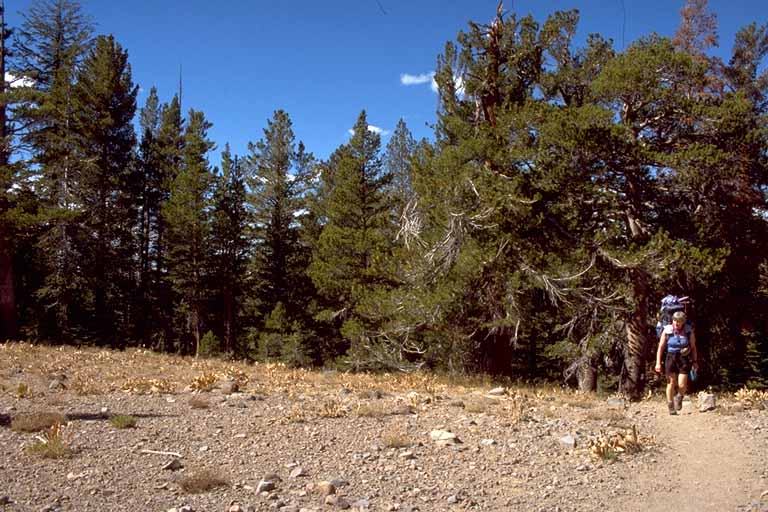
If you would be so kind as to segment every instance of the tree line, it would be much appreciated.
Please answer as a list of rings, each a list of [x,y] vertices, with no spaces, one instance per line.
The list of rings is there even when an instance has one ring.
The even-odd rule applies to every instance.
[[[647,35],[622,51],[596,33],[580,48],[574,42],[579,12],[555,12],[543,22],[499,9],[491,24],[470,23],[437,57],[438,108],[433,140],[415,140],[402,119],[385,146],[360,112],[349,140],[320,161],[296,138],[289,114],[277,109],[245,155],[234,155],[227,144],[212,164],[211,122],[195,108],[184,112],[179,94],[164,103],[154,87],[140,108],[126,49],[111,35],[95,36],[92,21],[73,0],[36,0],[13,31],[3,25],[2,67],[7,73],[2,93],[3,144],[0,153],[0,338],[115,347],[142,346],[168,352],[283,361],[296,366],[325,365],[357,370],[408,370],[422,367],[455,372],[483,372],[515,378],[564,380],[587,390],[603,385],[636,396],[643,392],[656,342],[653,329],[658,301],[668,293],[692,295],[704,377],[713,384],[766,386],[768,378],[768,210],[765,197],[768,165],[768,26],[752,23],[737,33],[728,62],[710,55],[717,42],[716,20],[704,0],[687,0],[675,38]]]

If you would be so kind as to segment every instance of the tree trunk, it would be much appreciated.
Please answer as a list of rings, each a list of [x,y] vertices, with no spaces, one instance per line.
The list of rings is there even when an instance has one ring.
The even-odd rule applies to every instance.
[[[649,347],[647,315],[648,307],[648,277],[643,271],[635,270],[630,273],[633,281],[633,301],[635,308],[627,324],[627,343],[624,355],[625,359],[625,367],[619,389],[633,399],[641,399],[644,388],[644,378],[646,359]]]
[[[11,252],[4,233],[0,233],[0,341],[11,340],[16,338],[17,332],[13,270]]]
[[[593,392],[597,391],[597,367],[591,360],[587,360],[578,367],[577,372],[578,389],[582,392]]]

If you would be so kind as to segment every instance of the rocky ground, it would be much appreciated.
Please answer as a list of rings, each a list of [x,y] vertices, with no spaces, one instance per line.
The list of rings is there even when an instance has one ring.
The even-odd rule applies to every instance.
[[[501,387],[491,381],[453,381],[426,374],[369,376],[292,370],[270,365],[241,365],[161,356],[142,351],[115,352],[0,344],[0,511],[106,510],[147,511],[330,511],[337,510],[406,511],[519,510],[523,511],[704,510],[768,511],[768,395],[748,394],[718,396],[715,410],[699,413],[697,398],[686,402],[681,415],[669,417],[659,392],[638,404],[607,396],[586,396],[556,389]]]

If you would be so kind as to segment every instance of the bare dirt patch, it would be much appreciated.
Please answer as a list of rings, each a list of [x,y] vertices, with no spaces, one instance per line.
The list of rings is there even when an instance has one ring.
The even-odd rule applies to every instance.
[[[496,385],[486,379],[457,380],[429,375],[353,375],[288,369],[277,365],[248,365],[158,355],[139,350],[123,352],[0,344],[0,499],[0,511],[131,510],[166,511],[186,505],[197,511],[225,511],[235,504],[242,510],[333,510],[347,505],[356,510],[545,510],[549,511],[634,510],[768,510],[768,412],[757,406],[731,407],[735,397],[720,397],[720,412],[700,413],[688,402],[680,416],[669,417],[660,398],[634,403],[554,389],[506,388],[498,395],[487,394]],[[52,460],[28,451],[41,434],[10,429],[14,419],[43,411],[67,418],[60,433],[71,452],[68,457]],[[117,428],[109,420],[117,415],[135,418],[134,428]],[[29,391],[20,397],[17,384],[23,383]],[[633,431],[636,435],[638,450],[630,449]]]

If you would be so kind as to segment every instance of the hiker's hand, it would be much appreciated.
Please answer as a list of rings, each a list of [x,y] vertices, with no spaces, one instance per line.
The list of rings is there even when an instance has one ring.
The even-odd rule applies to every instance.
[[[657,373],[661,373],[661,364],[659,363],[657,363],[655,367],[656,374]]]

